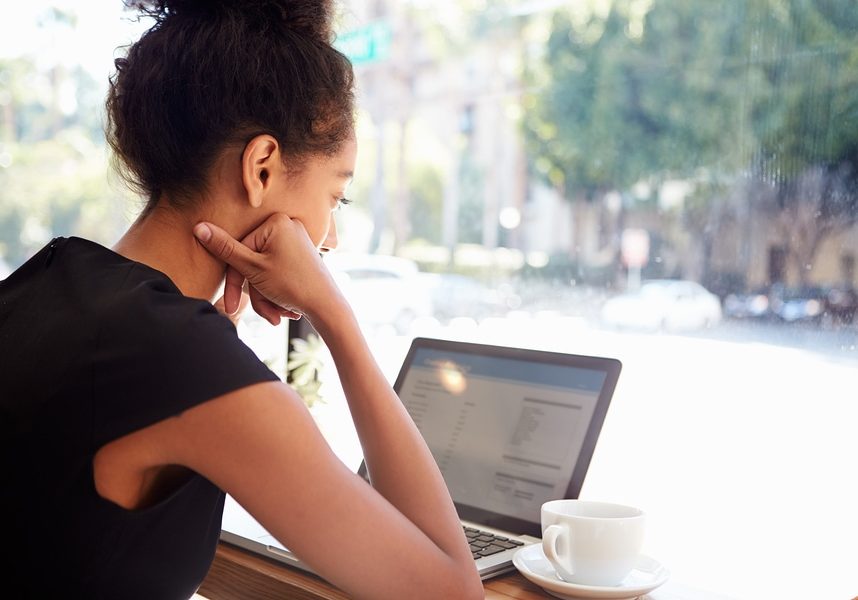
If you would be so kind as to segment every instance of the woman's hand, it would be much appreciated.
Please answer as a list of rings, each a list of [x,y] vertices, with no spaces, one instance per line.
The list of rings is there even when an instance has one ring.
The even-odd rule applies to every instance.
[[[228,264],[224,289],[223,305],[226,315],[233,315],[239,310],[243,284],[247,281],[250,301],[255,311],[274,325],[278,325],[282,317],[297,319],[306,314],[311,317],[323,300],[340,297],[340,292],[322,261],[319,252],[310,239],[302,223],[278,212],[270,217],[241,241],[232,238],[226,231],[208,222],[199,223],[194,229],[194,234],[203,247],[213,255]]]
[[[238,308],[232,312],[228,312],[225,307],[224,296],[221,296],[213,305],[217,311],[226,317],[237,327],[243,313],[250,301],[249,295],[246,291],[242,291]]]

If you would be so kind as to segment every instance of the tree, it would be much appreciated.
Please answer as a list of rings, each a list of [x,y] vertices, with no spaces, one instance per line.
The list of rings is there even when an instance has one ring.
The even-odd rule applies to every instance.
[[[584,15],[566,10],[555,13],[541,73],[531,74],[533,89],[525,132],[537,169],[570,200],[576,203],[599,199],[610,190],[625,191],[640,180],[655,185],[666,179],[699,177],[704,170],[708,179],[738,169],[735,148],[748,145],[744,139],[741,96],[747,77],[741,62],[743,3],[713,3],[702,0],[683,2],[655,2],[647,7],[638,2],[616,0],[603,15],[593,10]]]
[[[107,150],[101,131],[102,97],[96,93],[96,84],[82,68],[66,72],[50,66],[40,71],[32,60],[21,58],[0,60],[0,81],[4,85],[0,106],[4,115],[0,140],[0,257],[13,266],[17,266],[53,237],[61,235],[79,235],[110,244],[127,221],[122,217],[131,193],[109,185]],[[73,111],[56,108],[57,87],[66,87],[77,94],[77,104]]]
[[[800,278],[825,237],[856,224],[858,163],[858,47],[854,42],[858,21],[852,0],[733,0],[717,3],[701,0],[640,2],[613,0],[605,12],[573,10],[559,11],[554,18],[544,58],[544,71],[532,77],[534,87],[525,132],[538,170],[566,196],[576,203],[599,197],[611,188],[622,191],[644,179],[653,187],[669,178],[694,182],[694,195],[676,206],[703,251],[705,274],[721,216],[729,211],[738,194],[753,187],[746,184],[747,174],[775,187],[777,193],[771,204],[756,200],[758,207],[767,206],[784,226],[784,235]]]
[[[110,186],[107,175],[106,149],[103,144],[94,143],[85,132],[72,128],[67,128],[60,131],[55,139],[14,145],[11,152],[11,163],[8,168],[0,169],[0,252],[12,266],[20,264],[54,236],[80,235],[107,244],[112,243],[121,227],[127,225],[122,214],[124,209],[129,208],[128,195]]]
[[[773,186],[775,193],[767,208],[774,217],[784,239],[788,259],[802,284],[824,239],[855,226],[858,221],[858,117],[858,46],[855,42],[858,20],[853,2],[846,0],[791,0],[768,7],[778,18],[759,17],[758,42],[763,51],[756,56],[771,91],[770,97],[758,99],[755,124],[760,140],[760,153],[754,165],[755,175]]]

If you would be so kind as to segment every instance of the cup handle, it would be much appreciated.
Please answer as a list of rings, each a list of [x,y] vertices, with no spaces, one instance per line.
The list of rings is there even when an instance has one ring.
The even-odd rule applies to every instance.
[[[550,562],[556,565],[560,562],[557,552],[556,546],[559,536],[563,533],[565,528],[556,524],[554,524],[547,527],[543,534],[542,542],[543,552]]]

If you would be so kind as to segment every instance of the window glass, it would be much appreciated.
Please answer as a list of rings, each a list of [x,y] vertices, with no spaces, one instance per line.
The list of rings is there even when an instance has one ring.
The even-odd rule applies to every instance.
[[[385,374],[393,381],[413,336],[421,335],[614,357],[624,366],[581,496],[638,505],[648,512],[647,552],[670,568],[675,583],[740,599],[852,597],[858,588],[857,436],[858,307],[858,13],[852,0],[443,0],[350,0],[343,3],[337,44],[355,64],[358,88],[358,168],[348,196],[355,202],[336,215],[341,247],[326,260],[352,303]],[[38,0],[16,7],[14,18],[0,19],[0,278],[56,235],[78,235],[112,245],[141,206],[110,174],[102,130],[104,94],[115,48],[134,40],[146,25],[122,18],[121,1]],[[273,329],[249,313],[238,330],[264,361],[298,387],[335,451],[355,470],[362,457],[328,354],[304,323]]]
[[[854,596],[858,511],[854,504],[858,411],[851,390],[858,378],[855,253],[858,248],[858,78],[858,13],[851,1],[586,0],[559,2],[355,2],[345,11],[339,42],[355,63],[359,88],[359,169],[350,193],[356,202],[338,216],[342,252],[400,256],[415,263],[433,314],[391,326],[402,307],[388,304],[413,294],[414,284],[402,282],[399,293],[373,301],[391,320],[380,324],[359,300],[354,304],[382,366],[393,381],[412,336],[423,335],[616,357],[625,365],[581,496],[639,504],[649,512],[647,551],[670,567],[675,581],[735,598]],[[316,412],[327,424],[346,411],[332,383],[324,383],[329,402]],[[360,455],[345,420],[335,437],[348,456]]]

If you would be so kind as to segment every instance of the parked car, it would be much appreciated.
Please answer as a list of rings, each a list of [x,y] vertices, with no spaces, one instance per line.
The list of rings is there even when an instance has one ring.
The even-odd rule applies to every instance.
[[[850,324],[854,321],[856,313],[858,310],[858,292],[853,286],[837,286],[827,289],[824,300],[824,318],[828,324]]]
[[[434,317],[443,322],[458,317],[469,317],[475,319],[502,315],[513,307],[510,296],[511,292],[506,292],[501,288],[493,288],[470,276],[451,273],[421,273],[420,277],[427,293],[432,301]]]
[[[811,322],[819,322],[822,318],[825,311],[825,303],[826,293],[824,287],[808,285],[793,287],[787,287],[780,284],[772,285],[769,295],[770,308],[774,316],[787,323]]]
[[[433,313],[432,300],[421,283],[420,272],[416,263],[409,259],[393,256],[362,254],[331,253],[325,256],[325,262],[353,309],[360,323],[371,326],[391,325],[400,333],[406,333],[414,319],[421,317],[430,317]]]
[[[647,280],[642,283],[639,289],[608,299],[604,304],[601,311],[602,322],[610,326],[669,331],[691,330],[709,327],[720,322],[723,314],[719,298],[697,282],[686,280]]]
[[[766,288],[759,288],[746,293],[737,292],[728,294],[724,299],[723,308],[723,313],[725,317],[740,319],[763,319],[771,316],[770,305],[768,291]]]

